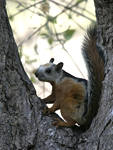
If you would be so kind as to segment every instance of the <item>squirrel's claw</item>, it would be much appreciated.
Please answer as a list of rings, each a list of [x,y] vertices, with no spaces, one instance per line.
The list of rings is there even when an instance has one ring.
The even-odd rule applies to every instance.
[[[48,108],[46,108],[43,110],[43,114],[50,113],[48,110]]]
[[[55,112],[50,108],[45,108],[43,111],[44,114],[48,113],[49,114]]]
[[[58,128],[62,125],[60,125],[62,121],[60,120],[62,119],[57,118],[53,118],[56,120],[51,124],[56,125],[57,129]]]

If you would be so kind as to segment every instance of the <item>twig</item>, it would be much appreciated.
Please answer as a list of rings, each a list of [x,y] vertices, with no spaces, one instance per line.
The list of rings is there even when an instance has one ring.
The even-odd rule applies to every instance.
[[[45,24],[40,27],[33,33],[27,38],[18,45],[18,47],[22,45],[23,43],[27,41],[34,35],[39,31],[45,26],[48,24],[48,19]]]
[[[60,43],[62,46],[62,47],[64,50],[69,56],[74,63],[80,73],[83,77],[84,79],[85,77],[77,65],[72,57],[69,53],[64,46],[64,45],[59,38],[57,34],[57,32],[54,26],[55,25],[53,25],[57,39]]]
[[[94,20],[76,11],[71,8],[76,7],[74,6],[70,6],[72,7],[66,6],[65,6],[52,0],[49,0],[49,1],[54,3],[55,4],[59,6],[59,5],[63,7],[68,10],[70,10],[75,13],[93,22],[96,22]]]
[[[42,0],[42,1],[36,3],[27,7],[26,8],[21,10],[13,15],[9,17],[9,19],[16,16],[17,15],[26,10],[32,7],[45,1],[46,0]],[[22,3],[18,1],[12,1],[17,3],[20,4]],[[11,0],[9,0],[9,1],[10,1]]]

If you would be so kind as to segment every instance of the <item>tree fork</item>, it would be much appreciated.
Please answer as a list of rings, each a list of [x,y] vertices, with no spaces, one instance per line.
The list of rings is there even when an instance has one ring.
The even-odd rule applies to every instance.
[[[113,55],[112,46],[113,24],[112,26],[113,16],[113,12],[106,7],[100,6],[102,0],[95,0],[96,12],[98,27],[98,40],[104,47],[107,51],[108,57],[108,62],[106,68],[105,80],[103,84],[102,98],[100,102],[100,107],[96,117],[93,120],[90,129],[84,133],[79,130],[77,133],[77,127],[71,128],[61,128],[57,129],[52,123],[57,116],[56,114],[43,115],[43,110],[45,106],[44,102],[36,96],[34,87],[24,71],[23,67],[19,58],[18,51],[16,44],[14,40],[12,32],[7,15],[5,7],[5,0],[0,0],[0,149],[7,150],[9,149],[14,150],[49,150],[56,149],[67,150],[71,149],[75,150],[91,150],[95,149],[101,150],[103,149],[107,150],[113,148],[113,111],[112,88],[113,90],[113,65],[112,61]]]

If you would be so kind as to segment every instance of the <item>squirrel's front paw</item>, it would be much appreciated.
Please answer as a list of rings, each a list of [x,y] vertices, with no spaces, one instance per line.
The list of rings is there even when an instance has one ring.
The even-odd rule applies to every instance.
[[[56,126],[58,129],[61,125],[62,127],[62,120],[58,118],[53,118],[56,120],[51,124],[56,125]]]
[[[49,113],[47,114],[51,113],[54,113],[54,111],[50,108],[45,108],[43,112],[44,114]]]

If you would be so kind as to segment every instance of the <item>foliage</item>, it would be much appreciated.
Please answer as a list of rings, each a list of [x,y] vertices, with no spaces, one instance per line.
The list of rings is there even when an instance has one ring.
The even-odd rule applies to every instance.
[[[86,9],[88,1],[89,0],[63,0],[65,1],[57,0],[17,0],[7,0],[8,4],[11,3],[11,8],[13,3],[15,10],[15,14],[8,6],[8,12],[9,18],[11,23],[15,22],[15,18],[19,16],[22,13],[24,17],[24,14],[28,13],[29,17],[31,18],[35,17],[37,21],[40,17],[40,24],[34,24],[37,26],[29,26],[30,34],[26,34],[24,40],[20,39],[16,36],[17,30],[16,32],[14,28],[13,30],[18,44],[20,58],[25,61],[24,62],[24,66],[32,81],[35,82],[35,77],[34,79],[33,73],[37,67],[34,67],[33,64],[37,62],[38,63],[40,63],[41,57],[40,59],[39,46],[38,39],[42,39],[47,41],[48,43],[48,47],[50,47],[46,49],[50,49],[50,53],[52,53],[52,51],[56,46],[61,45],[63,50],[68,53],[72,60],[72,58],[70,55],[68,50],[66,50],[65,45],[65,43],[71,39],[76,32],[79,26],[82,30],[84,30],[84,26],[79,22],[79,18],[86,19],[90,21],[90,22],[94,22],[95,18],[93,14]],[[24,46],[27,42],[28,46],[30,42],[30,39],[33,44],[34,42],[33,49],[33,55],[36,55],[36,57],[32,57],[24,53]],[[31,70],[28,69],[27,66],[31,66]],[[74,62],[76,66],[79,70],[79,68],[75,62]]]

